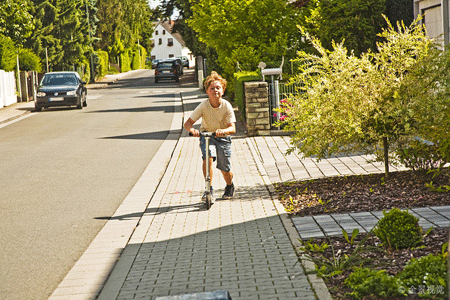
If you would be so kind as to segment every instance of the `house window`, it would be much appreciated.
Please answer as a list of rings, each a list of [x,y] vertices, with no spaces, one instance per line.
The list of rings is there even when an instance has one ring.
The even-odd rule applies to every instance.
[[[161,45],[162,45],[162,39],[160,37],[159,40],[158,44]]]
[[[174,54],[169,54],[169,58],[173,58],[174,56]]]
[[[156,30],[155,33],[155,35],[158,35],[158,30]]]
[[[168,44],[166,45],[170,46],[173,46],[173,38],[168,38]]]
[[[437,38],[443,34],[442,27],[442,12],[441,5],[437,5],[429,7],[422,9],[422,13],[424,16],[422,21],[425,26],[427,30],[427,33],[430,38]]]
[[[162,33],[164,36],[166,32],[164,29]]]

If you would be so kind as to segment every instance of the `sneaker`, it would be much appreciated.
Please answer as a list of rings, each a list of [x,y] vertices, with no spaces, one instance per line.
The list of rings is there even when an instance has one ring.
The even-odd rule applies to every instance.
[[[225,191],[222,197],[223,198],[232,198],[234,195],[234,184],[232,183],[231,185],[227,185],[225,188]]]

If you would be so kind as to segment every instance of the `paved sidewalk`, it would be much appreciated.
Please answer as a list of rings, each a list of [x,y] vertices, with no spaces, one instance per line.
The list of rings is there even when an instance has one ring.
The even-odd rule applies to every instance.
[[[236,194],[234,199],[226,200],[217,199],[209,211],[199,202],[204,185],[201,172],[200,152],[197,139],[188,137],[184,131],[179,140],[165,175],[130,240],[121,258],[129,256],[128,263],[119,263],[101,293],[99,299],[134,299],[139,298],[152,299],[157,296],[163,296],[219,290],[229,290],[232,299],[316,299],[308,279],[299,263],[291,242],[279,214],[280,207],[271,198],[244,136],[238,136],[233,139],[233,148],[234,154],[232,163],[235,176]],[[216,198],[222,194],[225,183],[216,170],[213,182]],[[194,102],[199,103],[198,99],[187,100],[183,99],[186,108],[195,108]],[[185,111],[185,117],[189,116],[190,111]]]
[[[12,121],[17,121],[21,118],[25,117],[33,111],[34,111],[34,102],[18,102],[20,103],[15,103],[11,105],[4,107],[0,109],[0,128],[6,124]]]

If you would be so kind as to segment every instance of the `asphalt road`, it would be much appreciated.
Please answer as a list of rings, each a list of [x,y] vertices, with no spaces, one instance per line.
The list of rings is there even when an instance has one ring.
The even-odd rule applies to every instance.
[[[39,113],[34,113],[29,117],[0,129],[0,299],[47,299],[105,224],[105,216],[112,215],[136,182],[168,134],[173,118],[175,92],[183,83],[164,82],[155,86],[152,71],[142,70],[104,89],[88,91],[88,106],[80,110],[73,108],[52,108]]]

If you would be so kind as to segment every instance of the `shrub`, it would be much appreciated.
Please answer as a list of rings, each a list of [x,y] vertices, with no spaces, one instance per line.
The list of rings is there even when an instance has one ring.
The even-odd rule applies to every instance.
[[[132,58],[131,68],[134,70],[135,70],[146,67],[145,66],[145,59],[147,55],[147,53],[144,47],[136,45],[133,47],[133,51],[131,52]]]
[[[384,244],[397,249],[402,248],[414,247],[415,246],[422,241],[422,229],[419,225],[419,219],[410,214],[409,212],[395,208],[388,212],[383,212],[384,217],[380,219],[378,223],[374,229],[374,233]]]
[[[23,48],[19,50],[19,61],[20,69],[23,71],[35,71],[40,72],[42,71],[42,67],[41,60],[32,50]]]
[[[404,289],[409,291],[411,293],[416,293],[421,297],[429,299],[447,299],[446,294],[448,294],[447,287],[447,276],[446,255],[441,254],[437,255],[429,254],[429,255],[416,259],[414,258],[409,261],[402,272],[398,276]]]
[[[14,47],[14,43],[11,38],[0,35],[0,69],[7,71],[11,71],[15,69],[17,59],[15,45]]]
[[[442,165],[446,163],[445,158],[440,155],[439,150],[439,146],[434,144],[423,141],[418,140],[414,140],[406,147],[402,147],[402,149],[398,150],[397,156],[398,156],[400,163],[411,169],[416,170],[426,170],[438,168]]]
[[[120,64],[121,72],[127,72],[131,70],[130,54],[131,50],[130,49],[126,49],[123,53],[120,54]]]
[[[105,51],[95,51],[94,54],[94,62],[96,66],[97,76],[99,78],[101,78],[105,76],[108,72],[109,68],[108,69],[109,63],[109,57],[107,52]]]
[[[234,84],[235,98],[235,102],[239,109],[239,110],[244,117],[245,115],[245,101],[244,86],[244,82],[255,81],[262,80],[260,73],[255,71],[253,72],[244,71],[242,72],[238,72],[234,74]]]
[[[355,270],[344,282],[344,284],[351,288],[353,292],[346,294],[357,299],[361,299],[365,296],[378,296],[384,298],[394,296],[398,296],[402,295],[399,288],[400,287],[398,279],[394,277],[387,274],[385,270],[376,270],[368,268],[355,268]]]

